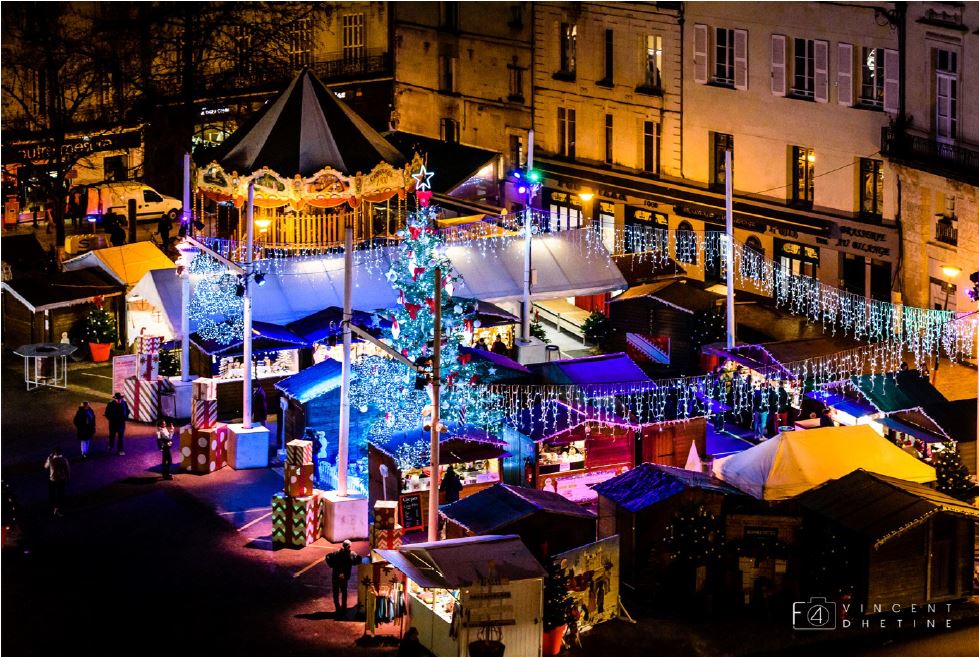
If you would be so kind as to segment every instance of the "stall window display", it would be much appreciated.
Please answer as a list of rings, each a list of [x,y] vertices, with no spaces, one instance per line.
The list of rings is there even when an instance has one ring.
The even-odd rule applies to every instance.
[[[447,623],[452,623],[452,616],[458,602],[459,590],[437,589],[423,589],[413,581],[409,579],[408,583],[409,595],[417,600]]]
[[[543,475],[559,472],[567,472],[585,469],[585,441],[581,440],[565,445],[542,445],[539,466],[539,473]]]
[[[256,354],[253,358],[253,377],[260,378],[287,376],[298,372],[298,350],[290,349],[276,352],[268,352]],[[242,355],[223,357],[214,357],[216,368],[214,378],[225,380],[243,379],[244,373],[244,365]]]
[[[476,484],[490,484],[500,482],[499,459],[486,459],[465,463],[453,464],[452,466],[464,486]],[[409,493],[429,490],[431,470],[429,466],[425,468],[412,468],[403,472],[402,493]],[[440,473],[444,475],[449,466],[440,466]]]

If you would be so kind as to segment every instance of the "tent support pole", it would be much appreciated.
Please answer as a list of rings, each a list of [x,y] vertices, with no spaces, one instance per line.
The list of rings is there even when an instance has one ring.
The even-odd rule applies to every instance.
[[[337,467],[337,493],[341,498],[348,495],[347,482],[349,451],[350,406],[351,346],[352,339],[351,330],[352,308],[353,242],[353,213],[345,213],[344,230],[344,286],[342,330],[343,350],[339,428]]]
[[[190,380],[190,353],[189,328],[190,324],[189,315],[189,306],[191,301],[190,286],[190,274],[185,267],[181,274],[181,381],[186,382]]]
[[[249,181],[246,223],[247,237],[246,244],[243,305],[243,364],[244,370],[243,393],[243,429],[252,429],[252,396],[253,374],[252,349],[252,302],[250,293],[252,273],[254,210],[254,180]]]
[[[439,436],[440,412],[440,366],[441,344],[441,296],[442,282],[441,267],[436,267],[434,273],[434,333],[431,383],[432,387],[432,412],[430,436],[431,448],[431,471],[429,491],[428,526],[428,541],[438,541],[438,518],[440,477],[439,472],[440,441]]]

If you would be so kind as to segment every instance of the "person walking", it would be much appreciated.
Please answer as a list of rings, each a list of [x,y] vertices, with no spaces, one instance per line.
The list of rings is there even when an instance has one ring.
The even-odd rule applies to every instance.
[[[80,446],[81,455],[83,459],[87,459],[90,443],[96,432],[96,418],[95,413],[87,401],[83,401],[77,410],[73,420]]]
[[[163,480],[172,480],[171,470],[172,460],[171,450],[173,443],[173,426],[168,424],[163,420],[159,420],[157,428],[156,437],[158,448],[160,449],[162,458],[161,469]]]
[[[268,418],[267,400],[266,395],[261,385],[255,385],[253,391],[252,408],[253,422],[257,422],[264,425]]]
[[[163,214],[158,222],[157,228],[161,241],[161,249],[165,254],[168,250],[170,245],[170,235],[173,226],[173,222],[169,214]]]
[[[70,477],[70,466],[67,459],[63,454],[59,446],[55,446],[48,456],[45,462],[45,468],[48,472],[49,484],[49,497],[53,514],[59,517],[63,515],[61,509],[64,503],[66,486]]]
[[[130,410],[127,403],[121,393],[117,392],[106,406],[104,414],[108,421],[109,427],[109,438],[108,451],[111,452],[115,449],[116,437],[118,437],[118,455],[125,455],[124,448],[124,441],[126,421],[130,415]]]
[[[767,384],[760,384],[754,389],[752,402],[753,408],[753,428],[755,439],[759,441],[764,440],[767,436],[768,405],[769,397],[767,390]]]
[[[325,557],[325,561],[332,570],[332,593],[336,613],[335,617],[339,618],[347,612],[347,589],[353,565],[360,557],[351,550],[351,544],[350,540],[344,540],[341,549],[330,553]]]
[[[445,502],[446,504],[458,501],[463,487],[461,480],[454,470],[453,466],[449,465],[442,479],[439,490],[445,494]]]

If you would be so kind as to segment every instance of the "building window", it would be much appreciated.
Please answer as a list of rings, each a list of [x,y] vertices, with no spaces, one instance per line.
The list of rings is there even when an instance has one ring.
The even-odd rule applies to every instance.
[[[453,30],[458,29],[459,16],[458,5],[459,3],[455,1],[446,1],[440,3],[440,10],[442,27],[444,28]]]
[[[718,83],[730,86],[734,85],[734,30],[726,28],[715,28],[715,71],[713,80]]]
[[[342,48],[344,60],[358,59],[363,57],[366,43],[365,34],[365,15],[362,13],[346,15],[342,17]]]
[[[813,149],[795,146],[792,149],[793,166],[792,201],[795,205],[806,207],[812,207],[814,195],[814,163],[815,159]]]
[[[613,146],[614,142],[613,131],[613,114],[605,114],[605,164],[613,164]]]
[[[793,57],[793,82],[792,93],[797,96],[807,98],[814,98],[815,60],[815,41],[811,39],[795,38],[794,42]]]
[[[883,211],[883,162],[876,160],[860,158],[860,212],[862,216],[878,220],[882,217]]]
[[[614,73],[614,32],[610,29],[605,29],[604,56],[604,78],[598,83],[608,86],[613,85]]]
[[[575,157],[575,134],[576,110],[560,107],[557,112],[558,132],[558,154],[573,160]]]
[[[313,41],[312,22],[310,18],[304,18],[296,20],[289,33],[287,47],[288,58],[290,66],[295,69],[310,65],[312,62],[312,45]]]
[[[643,86],[653,89],[660,89],[662,85],[662,81],[661,77],[663,52],[662,45],[662,36],[656,35],[646,35]]]
[[[519,102],[524,102],[523,87],[523,77],[524,69],[518,66],[518,59],[514,57],[512,63],[508,65],[509,73],[509,93],[508,100]]]
[[[459,142],[459,121],[449,118],[442,118],[440,121],[440,137],[443,141],[453,143]]]
[[[712,162],[713,162],[711,183],[715,186],[724,187],[726,182],[725,159],[725,151],[730,150],[732,153],[732,168],[733,170],[734,152],[734,144],[733,135],[721,133],[713,133],[712,154]]]
[[[576,71],[576,48],[577,28],[576,24],[562,23],[560,37],[560,72],[569,75],[574,75]]]
[[[958,92],[957,69],[957,52],[935,49],[935,74],[936,78],[935,95],[935,133],[939,140],[949,142],[955,140],[957,124],[957,102]]]
[[[676,248],[675,259],[679,262],[693,265],[697,265],[697,237],[693,230],[692,226],[688,221],[683,221],[677,226],[676,237]]]
[[[457,58],[448,54],[444,54],[439,57],[439,88],[441,92],[451,93],[456,91],[456,74]]]
[[[516,168],[523,167],[525,162],[524,157],[524,153],[523,140],[522,136],[510,134],[509,139],[509,158],[511,167]]]
[[[652,121],[644,121],[643,130],[643,171],[657,175],[659,174],[660,159],[659,154],[661,127],[659,123]]]
[[[860,103],[865,106],[882,107],[884,95],[884,49],[863,47],[862,52],[861,67],[862,65]]]

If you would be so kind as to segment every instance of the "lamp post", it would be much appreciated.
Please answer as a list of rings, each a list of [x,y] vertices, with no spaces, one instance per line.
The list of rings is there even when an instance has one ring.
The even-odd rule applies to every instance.
[[[952,282],[961,272],[960,268],[950,265],[946,265],[942,267],[942,271],[946,279],[946,293],[942,311],[947,311],[950,294],[953,288]],[[936,380],[940,362],[940,351],[936,351],[935,360],[932,376],[932,383]]]

